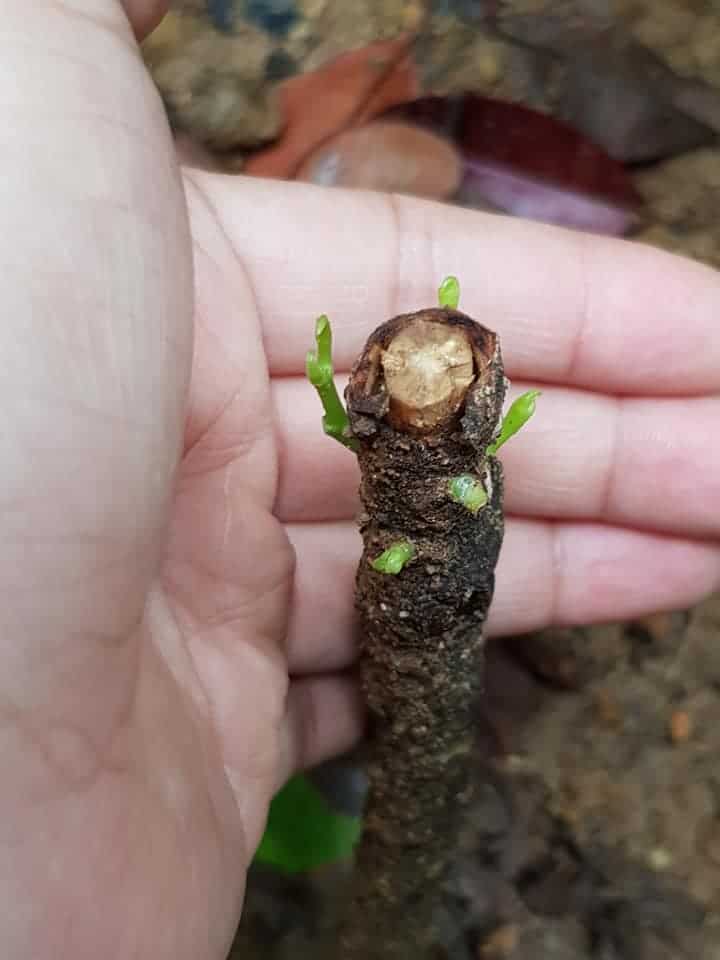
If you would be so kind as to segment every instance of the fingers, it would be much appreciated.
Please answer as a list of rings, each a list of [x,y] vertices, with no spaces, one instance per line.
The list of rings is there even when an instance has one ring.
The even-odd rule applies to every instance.
[[[514,634],[556,625],[577,625],[636,618],[650,613],[683,609],[697,602],[720,585],[720,547],[592,524],[551,524],[534,521],[510,520],[506,528],[506,536],[497,571],[496,591],[488,623],[488,632],[494,635]]]
[[[351,451],[326,437],[321,426],[322,411],[316,394],[305,378],[293,377],[272,380],[272,393],[277,429],[277,441],[279,464],[277,497],[274,510],[280,519],[292,523],[353,519],[359,505],[357,495],[359,480],[359,470],[357,458]],[[347,377],[339,376],[335,380],[339,390],[344,390]]]
[[[720,388],[720,339],[715,335],[720,279],[710,268],[626,241],[590,237],[559,229],[417,200],[204,174],[203,182],[239,255],[246,264],[256,289],[271,370],[276,374],[301,373],[315,315],[327,313],[335,325],[337,369],[348,369],[372,328],[393,314],[435,303],[437,284],[447,272],[459,275],[462,287],[461,307],[500,333],[509,376],[623,393],[696,394]]]
[[[720,447],[709,441],[720,422],[720,398],[617,399],[575,390],[546,387],[533,420],[501,451],[506,474],[506,501],[508,513],[546,518],[594,520],[689,536],[720,537]],[[301,378],[276,379],[273,388],[281,460],[280,483],[276,509],[282,519],[292,522],[352,519],[357,510],[358,469],[356,458],[339,444],[330,443],[320,428],[320,409],[315,394]],[[511,393],[520,393],[529,385],[517,383]]]
[[[294,680],[291,685],[288,697],[278,782],[275,786],[276,791],[296,771],[312,767],[331,757],[347,751],[358,741],[362,733],[363,721],[363,707],[357,684],[350,677],[342,676],[310,677]]]
[[[287,651],[290,673],[322,673],[345,668],[355,660],[355,621],[353,599],[355,573],[362,548],[358,530],[351,524],[304,524],[287,526],[286,531],[299,559],[295,569],[295,587],[288,632]]]
[[[720,547],[589,524],[555,524],[509,519],[497,572],[496,591],[488,622],[488,632],[493,635],[515,634],[554,625],[585,624],[636,617],[657,611],[681,609],[690,606],[720,585]],[[297,525],[288,529],[297,554],[298,585],[289,640],[290,665],[293,672],[346,666],[354,657],[351,602],[355,572],[361,552],[360,534],[351,523]]]
[[[720,397],[650,400],[635,398],[613,399],[592,394],[550,388],[543,392],[538,412],[524,431],[501,451],[507,479],[507,503],[510,514],[559,519],[585,519],[686,537],[720,538],[720,447],[708,441],[720,420]]]
[[[269,382],[262,343],[262,333],[254,306],[253,292],[241,270],[211,208],[189,174],[185,178],[185,193],[192,226],[195,273],[195,308],[193,368],[186,422],[184,471],[201,475],[233,463],[236,476],[241,476],[244,490],[269,509],[275,500],[277,467]]]

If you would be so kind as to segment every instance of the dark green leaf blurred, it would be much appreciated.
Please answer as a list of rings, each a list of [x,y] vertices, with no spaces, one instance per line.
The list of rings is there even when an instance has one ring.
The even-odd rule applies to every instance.
[[[288,873],[296,873],[311,870],[324,864],[349,858],[361,832],[361,819],[334,812],[321,794],[306,777],[299,775],[290,780],[271,802],[265,833],[255,857],[256,862],[269,865]]]

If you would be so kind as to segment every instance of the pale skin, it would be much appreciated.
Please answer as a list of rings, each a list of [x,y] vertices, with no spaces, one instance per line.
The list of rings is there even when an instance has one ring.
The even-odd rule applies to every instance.
[[[3,771],[0,787],[0,935],[4,958],[223,960],[241,908],[247,866],[261,836],[270,796],[293,771],[347,748],[358,738],[363,721],[352,679],[352,579],[361,544],[353,523],[357,474],[353,454],[321,434],[318,400],[301,375],[316,315],[327,311],[335,328],[337,369],[346,371],[373,327],[396,312],[435,305],[437,284],[448,273],[461,277],[463,308],[501,334],[508,371],[518,391],[542,384],[537,415],[502,451],[508,474],[508,529],[488,631],[499,635],[556,623],[589,622],[693,604],[720,582],[720,454],[714,440],[720,418],[720,280],[710,269],[647,249],[407,200],[179,171],[163,112],[142,65],[126,13],[140,35],[161,12],[158,5],[99,0],[3,0],[0,6],[2,277],[2,450],[0,694]]]

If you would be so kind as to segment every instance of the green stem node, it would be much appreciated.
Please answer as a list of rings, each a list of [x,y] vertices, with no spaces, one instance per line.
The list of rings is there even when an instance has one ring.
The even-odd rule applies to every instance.
[[[462,505],[474,515],[487,504],[488,496],[483,486],[473,475],[465,474],[452,478],[449,482],[448,487],[451,498]]]
[[[315,329],[316,350],[308,352],[306,360],[306,373],[310,382],[315,388],[323,405],[324,415],[322,421],[324,432],[352,450],[356,450],[356,443],[350,433],[349,419],[334,382],[334,373],[332,363],[332,335],[329,321],[327,315],[322,315],[316,320]]]
[[[460,295],[460,290],[459,283],[456,277],[452,276],[448,276],[442,282],[438,290],[438,297],[440,307],[456,310],[458,307]]]
[[[540,390],[534,389],[523,394],[514,401],[503,419],[499,436],[487,449],[487,454],[494,457],[502,445],[522,428],[535,412],[535,401],[541,394]]]
[[[377,572],[394,575],[398,574],[414,556],[415,552],[414,546],[409,541],[400,541],[393,544],[375,559],[370,561],[371,565]]]

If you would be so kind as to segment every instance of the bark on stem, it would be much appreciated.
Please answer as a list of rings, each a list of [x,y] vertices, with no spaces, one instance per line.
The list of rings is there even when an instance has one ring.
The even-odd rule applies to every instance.
[[[375,330],[353,369],[345,396],[361,469],[363,555],[356,578],[356,603],[362,624],[361,678],[371,720],[368,773],[370,790],[357,857],[354,894],[341,936],[341,960],[419,960],[433,942],[433,912],[473,791],[471,753],[474,746],[478,699],[481,693],[482,629],[494,588],[494,571],[503,535],[501,465],[485,452],[497,433],[506,386],[497,336],[456,310],[439,308],[396,317]],[[488,502],[473,512],[451,494],[451,481],[468,475],[484,486]],[[371,562],[398,541],[412,544],[412,557],[396,575],[376,571]]]

